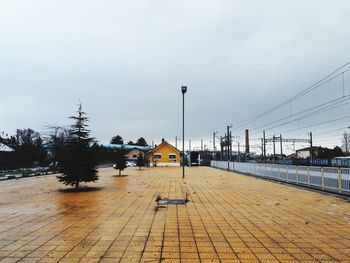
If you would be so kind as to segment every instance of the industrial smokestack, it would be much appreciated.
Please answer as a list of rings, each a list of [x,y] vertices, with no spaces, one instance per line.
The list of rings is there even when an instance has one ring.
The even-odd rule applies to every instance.
[[[249,142],[249,131],[247,128],[245,131],[245,151],[246,153],[250,153]]]

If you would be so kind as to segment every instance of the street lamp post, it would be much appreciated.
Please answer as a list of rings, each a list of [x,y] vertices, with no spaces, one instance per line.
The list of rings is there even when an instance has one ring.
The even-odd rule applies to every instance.
[[[184,144],[185,140],[184,135],[184,108],[185,98],[185,94],[187,91],[187,86],[181,86],[181,89],[183,97],[183,114],[182,119],[183,123],[182,128],[182,140],[183,144],[182,151],[182,161],[183,173],[182,177],[185,178],[185,155]]]

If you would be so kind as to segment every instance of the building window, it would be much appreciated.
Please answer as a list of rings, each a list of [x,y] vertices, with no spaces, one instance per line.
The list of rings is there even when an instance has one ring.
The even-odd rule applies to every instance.
[[[133,155],[133,158],[136,158],[137,156],[138,155]]]
[[[154,160],[159,160],[163,157],[162,156],[161,154],[154,154]]]
[[[176,161],[176,154],[169,154],[169,160],[174,161]]]

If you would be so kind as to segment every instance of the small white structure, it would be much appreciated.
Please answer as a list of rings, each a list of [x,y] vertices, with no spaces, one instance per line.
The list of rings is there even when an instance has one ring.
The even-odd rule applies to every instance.
[[[307,147],[302,149],[296,150],[296,157],[299,158],[309,158],[310,156],[310,151],[311,147]],[[318,153],[322,150],[327,148],[319,147],[314,147],[316,146],[312,147],[312,151],[313,155],[318,155]]]

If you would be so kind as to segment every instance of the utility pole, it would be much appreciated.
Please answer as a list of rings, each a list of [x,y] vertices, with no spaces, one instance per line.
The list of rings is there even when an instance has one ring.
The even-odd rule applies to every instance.
[[[175,140],[175,148],[177,148],[177,140],[178,140],[176,135]]]
[[[230,158],[230,152],[231,146],[230,148],[231,143],[231,139],[230,136],[231,138],[230,128],[232,128],[232,123],[231,125],[227,125],[227,147],[228,161]]]
[[[238,141],[238,162],[240,162],[240,144]]]
[[[220,137],[220,147],[221,155],[220,158],[222,162],[223,160],[223,140],[221,135]]]
[[[203,153],[203,139],[201,139],[201,150]]]
[[[230,145],[229,144],[230,152],[230,161],[232,161],[232,135],[230,130],[230,135],[229,139]]]
[[[192,162],[191,157],[191,140],[189,140],[189,160],[190,158],[189,162],[189,166],[191,166],[191,160]]]
[[[280,133],[280,147],[281,155],[280,159],[284,158],[283,157],[283,147],[282,136]]]
[[[228,166],[227,168],[229,172],[230,153],[230,150],[231,146],[230,148],[231,143],[231,139],[230,136],[231,138],[230,128],[232,127],[232,123],[231,125],[227,125],[227,162],[228,160],[227,164]]]
[[[224,152],[225,158],[224,158],[227,162],[228,160],[228,154],[227,156],[228,149],[227,151],[228,143],[228,138],[225,132],[224,137]]]
[[[230,146],[229,148],[230,142],[229,133],[229,129],[230,129],[228,125],[227,127],[227,160],[230,161],[229,156],[230,156],[229,151],[230,153]]]
[[[275,164],[276,160],[275,155],[276,155],[275,148],[275,142],[276,138],[274,134],[273,137],[273,159]]]
[[[310,137],[310,164],[312,167],[313,155],[313,139],[312,132],[309,133]]]
[[[215,161],[216,159],[216,152],[215,141],[216,133],[218,132],[213,132],[213,156]]]
[[[263,149],[264,163],[266,163],[266,144],[265,129],[263,132]]]

